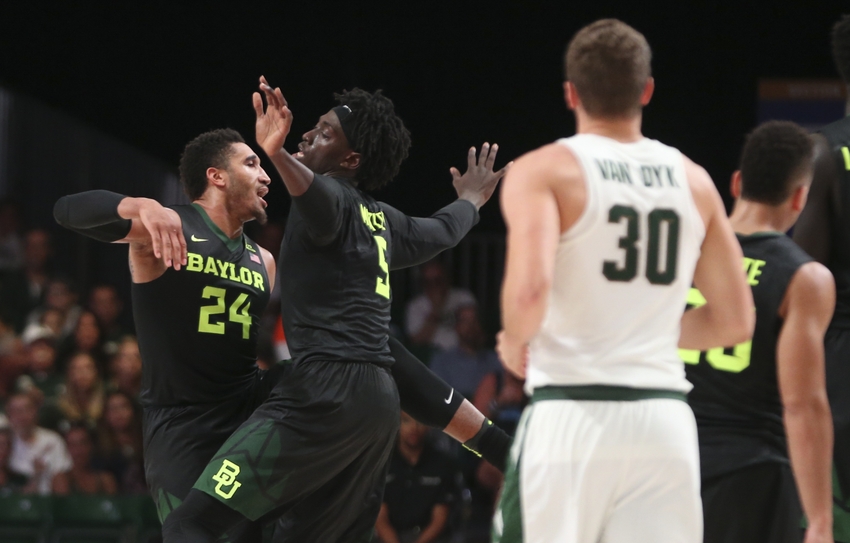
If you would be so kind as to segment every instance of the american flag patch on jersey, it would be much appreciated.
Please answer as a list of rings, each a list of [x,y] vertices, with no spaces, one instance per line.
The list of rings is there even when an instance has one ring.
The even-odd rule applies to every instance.
[[[256,263],[261,264],[261,262],[260,257],[256,254],[253,253],[249,255],[251,260]]]

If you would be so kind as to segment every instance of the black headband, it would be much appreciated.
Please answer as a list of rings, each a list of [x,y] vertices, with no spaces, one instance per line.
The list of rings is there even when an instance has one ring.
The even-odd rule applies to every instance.
[[[347,139],[352,150],[357,150],[357,144],[353,137],[353,124],[352,111],[350,107],[346,105],[335,106],[332,110],[336,113],[343,132]]]

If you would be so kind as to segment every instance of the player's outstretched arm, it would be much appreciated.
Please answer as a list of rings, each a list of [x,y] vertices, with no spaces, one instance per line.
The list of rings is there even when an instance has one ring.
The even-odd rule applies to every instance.
[[[262,96],[258,93],[253,93],[253,104],[256,115],[256,136],[257,142],[271,160],[293,200],[303,216],[310,237],[317,245],[325,245],[334,240],[342,225],[342,217],[339,211],[339,188],[335,182],[323,176],[318,176],[282,148],[291,127],[292,114],[279,88],[271,88],[264,76],[260,76],[260,89],[265,97],[266,105],[264,109]]]
[[[824,265],[828,263],[831,241],[831,224],[833,217],[842,212],[835,207],[840,205],[841,199],[839,195],[839,173],[834,155],[827,141],[822,135],[817,134],[812,136],[814,143],[814,173],[807,200],[806,205],[794,227],[793,236],[794,241],[816,260]]]
[[[510,444],[510,437],[504,431],[489,420],[467,400],[414,356],[395,338],[390,337],[388,343],[395,362],[391,368],[392,375],[397,385],[402,409],[422,424],[438,428],[473,452],[503,471]]]
[[[253,93],[252,99],[256,117],[256,124],[255,129],[257,142],[272,162],[283,180],[290,195],[299,196],[305,193],[313,181],[314,173],[284,150],[283,146],[291,127],[293,116],[280,89],[271,87],[264,76],[260,76],[259,88],[263,95],[258,92]],[[264,108],[262,95],[267,103]]]
[[[706,231],[694,275],[694,283],[706,299],[706,304],[698,308],[685,312],[681,322],[680,348],[705,350],[721,345],[734,345],[751,339],[755,323],[754,304],[751,291],[742,266],[743,258],[742,250],[726,215],[722,200],[706,171],[689,160],[685,159],[686,172],[693,197],[702,218]]]
[[[562,145],[549,145],[520,158],[508,174],[502,187],[501,204],[507,228],[507,255],[504,281],[502,287],[502,320],[503,330],[498,337],[497,349],[505,367],[520,378],[525,378],[527,344],[538,332],[545,314],[548,295],[552,284],[559,236],[571,225],[583,209],[586,196],[580,168],[571,152]],[[558,184],[563,186],[570,202],[564,202],[565,215],[562,214],[554,188]]]
[[[498,151],[498,146],[485,143],[478,158],[474,146],[469,152],[467,170],[462,176],[456,168],[451,168],[453,183],[458,194],[458,200],[444,207],[428,218],[416,218],[407,216],[383,202],[379,203],[393,232],[393,242],[391,264],[391,270],[401,269],[421,264],[433,258],[441,252],[457,245],[479,220],[477,211],[492,195],[498,182],[509,169],[512,162],[497,172],[493,168]]]
[[[790,282],[779,313],[784,320],[777,346],[777,379],[784,410],[784,418],[790,459],[802,504],[809,525],[806,536],[807,543],[832,541],[832,503],[831,470],[833,439],[833,429],[825,382],[824,337],[834,310],[835,300],[835,287],[832,275],[824,266],[816,262],[811,262],[799,268]]]
[[[187,263],[187,248],[182,229],[182,222],[175,211],[164,207],[154,200],[145,198],[134,198],[104,190],[93,190],[61,197],[54,206],[54,219],[62,226],[97,240],[106,242],[129,243],[140,251],[148,249],[152,257],[161,262],[162,269],[173,266],[176,270]]]

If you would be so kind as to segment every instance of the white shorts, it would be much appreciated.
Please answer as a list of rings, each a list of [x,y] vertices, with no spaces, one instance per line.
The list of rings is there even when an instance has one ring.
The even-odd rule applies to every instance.
[[[536,401],[524,412],[511,453],[504,491],[494,522],[494,543],[643,543],[700,543],[703,535],[697,431],[693,412],[684,401],[673,399],[646,399],[634,401],[597,401],[551,400]]]

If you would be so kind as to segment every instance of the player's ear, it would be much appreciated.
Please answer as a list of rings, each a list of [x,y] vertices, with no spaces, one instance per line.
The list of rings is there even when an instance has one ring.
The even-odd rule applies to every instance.
[[[570,110],[575,110],[580,103],[579,97],[574,85],[569,81],[565,81],[563,84],[565,101],[567,105]]]
[[[654,92],[655,85],[654,84],[654,78],[649,77],[646,82],[640,98],[640,104],[642,107],[647,106],[651,99]]]
[[[361,160],[361,154],[356,152],[352,151],[345,156],[340,164],[343,168],[350,170],[355,170],[359,167]]]
[[[206,171],[206,175],[208,183],[217,187],[225,187],[227,179],[227,174],[226,170],[220,169],[213,167],[209,167]]]
[[[796,212],[801,212],[805,206],[809,189],[809,185],[799,185],[794,191],[792,195],[791,203],[792,209]]]
[[[736,199],[740,198],[741,192],[741,174],[740,170],[736,170],[732,175],[730,183],[730,193],[732,197]]]

